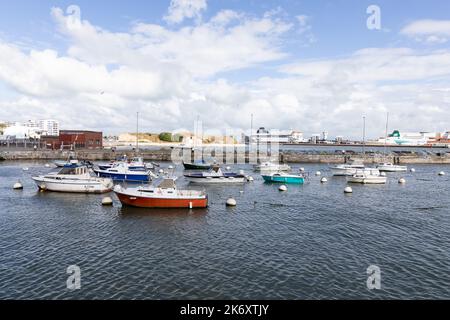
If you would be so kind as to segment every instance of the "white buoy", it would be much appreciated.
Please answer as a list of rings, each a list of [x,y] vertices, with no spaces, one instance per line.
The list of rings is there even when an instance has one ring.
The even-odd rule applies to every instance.
[[[411,168],[410,171],[411,172],[413,173],[416,172],[415,168]]]
[[[28,171],[30,169],[28,167],[24,167],[23,170],[24,171]]]
[[[226,206],[228,206],[232,207],[237,205],[237,203],[235,199],[231,197],[226,201]]]
[[[13,189],[16,190],[21,190],[23,189],[23,185],[19,182],[18,182],[14,184]]]
[[[240,194],[243,194],[245,192],[242,190],[241,189]]]
[[[386,173],[385,172],[380,172],[380,176],[384,176],[382,177],[386,176]]]
[[[318,170],[315,174],[316,176],[320,176],[321,174],[320,170],[319,172]]]
[[[163,168],[162,170],[161,168],[158,172],[161,174],[165,173],[164,172]]]
[[[48,168],[50,167],[50,164],[46,163],[48,164],[45,164],[45,167]]]
[[[231,168],[232,167],[228,166],[226,168],[227,171],[231,170]]]
[[[321,180],[321,183],[326,183],[328,181],[327,178],[323,177]]]
[[[305,170],[306,169],[302,167],[298,170],[301,172],[304,172]]]
[[[247,181],[251,182],[255,180],[254,179],[252,176],[248,176],[247,179]]]
[[[352,188],[351,187],[347,187],[344,189],[344,193],[348,194],[353,192]]]
[[[287,191],[287,186],[286,185],[282,185],[279,187],[279,191],[283,192]]]
[[[398,181],[399,184],[405,184],[406,182],[407,181],[403,178],[400,178]]]
[[[168,168],[169,170],[170,168],[170,170],[174,168],[171,164]]]
[[[439,172],[439,176],[444,176],[446,173],[444,171],[440,171],[442,172]]]
[[[113,201],[111,197],[104,197],[102,200],[102,205],[105,206],[109,206],[113,205]]]

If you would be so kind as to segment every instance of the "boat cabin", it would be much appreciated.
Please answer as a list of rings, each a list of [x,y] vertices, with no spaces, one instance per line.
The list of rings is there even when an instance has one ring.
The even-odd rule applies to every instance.
[[[84,175],[88,173],[88,168],[85,166],[65,166],[56,174],[61,175]]]

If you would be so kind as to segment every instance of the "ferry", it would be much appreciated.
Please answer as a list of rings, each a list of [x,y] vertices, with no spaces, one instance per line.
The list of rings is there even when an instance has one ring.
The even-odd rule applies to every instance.
[[[102,178],[96,177],[90,169],[86,165],[78,163],[77,161],[72,160],[69,164],[64,165],[63,167],[59,168],[57,172],[51,172],[45,175],[37,176],[32,178],[35,182],[40,190],[45,191],[81,193],[104,193],[112,191],[114,185],[112,180],[107,178]]]
[[[208,205],[208,196],[204,191],[190,190],[179,190],[176,185],[175,178],[164,178],[156,187],[150,186],[146,186],[134,188],[125,188],[119,185],[114,188],[114,191],[123,205],[128,206],[144,208],[206,208]]]

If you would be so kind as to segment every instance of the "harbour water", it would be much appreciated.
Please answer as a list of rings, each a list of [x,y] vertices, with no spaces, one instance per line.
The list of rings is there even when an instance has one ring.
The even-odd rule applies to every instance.
[[[233,166],[234,170],[244,169],[255,178],[254,182],[239,186],[206,186],[210,201],[209,209],[193,210],[157,210],[122,208],[114,195],[114,207],[101,207],[102,195],[81,195],[38,192],[30,176],[48,171],[43,162],[2,162],[0,168],[0,299],[325,299],[343,299],[450,298],[450,175],[438,176],[439,171],[449,171],[450,167],[434,165],[415,165],[416,172],[388,174],[388,184],[371,186],[353,185],[353,194],[345,195],[342,191],[347,184],[344,177],[331,177],[326,165],[293,165],[295,171],[301,166],[311,173],[320,170],[329,180],[322,185],[319,177],[311,176],[303,186],[290,185],[287,192],[279,193],[277,184],[266,184],[248,165]],[[81,289],[74,291],[66,289],[67,269],[71,264],[81,267]],[[371,264],[381,268],[381,290],[367,289],[367,269]],[[230,195],[237,199],[237,207],[227,208],[224,203]],[[20,179],[25,190],[12,190],[12,185]],[[406,178],[406,185],[397,184],[398,177]],[[181,178],[178,186],[185,186]]]

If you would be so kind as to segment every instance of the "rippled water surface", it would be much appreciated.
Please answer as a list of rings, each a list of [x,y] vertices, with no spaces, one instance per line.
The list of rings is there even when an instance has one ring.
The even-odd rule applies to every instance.
[[[320,178],[312,176],[304,186],[289,186],[288,192],[280,193],[277,185],[266,184],[254,172],[255,181],[241,186],[215,186],[206,188],[210,199],[210,208],[198,210],[157,210],[122,208],[115,195],[113,207],[101,207],[102,195],[81,195],[38,192],[29,176],[48,171],[42,163],[2,162],[0,169],[0,298],[44,299],[313,299],[450,298],[450,166],[416,165],[416,173],[390,174],[388,184],[379,186],[353,186],[353,194],[344,196],[345,178],[329,177],[328,183],[320,184]],[[81,269],[81,290],[69,291],[66,287],[68,265],[78,265]],[[381,290],[367,290],[367,266],[374,264],[381,268]],[[309,173],[320,169],[326,177],[330,175],[326,165],[303,165]],[[239,205],[235,208],[226,208],[225,200],[234,195]],[[24,191],[12,191],[12,186],[19,179],[24,183]],[[406,186],[396,182],[401,175],[407,179]],[[249,166],[234,166],[236,170],[243,169],[251,173]],[[449,175],[440,177],[436,173],[446,169]],[[186,186],[180,178],[179,187]],[[28,172],[21,171],[26,165]]]

